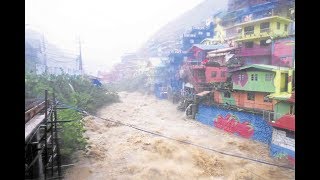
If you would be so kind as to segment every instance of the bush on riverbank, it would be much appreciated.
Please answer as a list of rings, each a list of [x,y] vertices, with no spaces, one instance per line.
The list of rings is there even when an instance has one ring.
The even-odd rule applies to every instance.
[[[86,111],[95,114],[99,108],[105,105],[120,101],[118,95],[105,89],[94,86],[87,77],[64,74],[60,75],[52,75],[46,74],[38,75],[29,73],[25,75],[25,99],[34,98],[44,98],[44,94],[45,90],[48,90],[48,98],[52,98],[52,93],[54,92],[58,101],[63,103]],[[86,141],[82,134],[85,132],[83,121],[82,123],[82,115],[77,111],[70,109],[58,110],[58,120],[77,120],[75,121],[66,123],[62,123],[62,132],[60,133],[62,146],[61,147],[61,151],[62,159],[67,160],[74,151],[85,147]]]

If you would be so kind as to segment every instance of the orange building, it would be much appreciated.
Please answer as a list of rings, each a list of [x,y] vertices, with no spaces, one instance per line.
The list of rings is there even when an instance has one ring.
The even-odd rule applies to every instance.
[[[213,94],[214,103],[221,104],[227,104],[236,106],[240,108],[246,108],[250,109],[263,110],[272,111],[276,101],[272,100],[267,97],[270,93],[260,92],[240,91],[236,91],[232,92],[219,90],[219,91],[215,90]]]

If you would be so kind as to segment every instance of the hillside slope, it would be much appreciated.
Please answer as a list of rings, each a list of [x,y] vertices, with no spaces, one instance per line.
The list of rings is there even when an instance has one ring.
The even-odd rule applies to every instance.
[[[172,50],[180,47],[180,39],[183,34],[184,33],[193,26],[198,26],[205,23],[205,20],[209,18],[219,10],[226,9],[228,0],[205,0],[197,6],[190,10],[186,12],[177,18],[173,20],[163,27],[158,31],[137,51],[140,56],[146,57],[166,55],[168,52],[168,50]],[[167,49],[159,53],[157,49]]]

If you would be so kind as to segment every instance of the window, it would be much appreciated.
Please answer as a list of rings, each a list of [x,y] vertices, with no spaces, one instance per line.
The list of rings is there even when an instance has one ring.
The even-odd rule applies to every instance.
[[[295,139],[295,135],[294,131],[286,131],[286,137],[290,138]]]
[[[284,62],[287,61],[287,57],[280,57],[280,61]]]
[[[243,81],[244,79],[244,74],[240,74],[238,75],[239,81]]]
[[[226,71],[222,71],[221,73],[221,77],[225,77]]]
[[[198,77],[204,77],[205,75],[206,74],[202,71],[198,71]]]
[[[249,100],[254,101],[255,99],[255,94],[252,92],[248,92],[247,95],[247,100]]]
[[[277,29],[280,29],[280,22],[277,22]]]
[[[211,77],[216,77],[217,76],[217,72],[216,71],[212,71],[211,73]]]
[[[192,39],[190,39],[190,43],[194,43],[194,40]]]
[[[251,81],[258,81],[258,74],[251,74]]]
[[[254,34],[254,26],[247,26],[249,27],[245,27],[244,30],[244,34],[247,35]]]
[[[283,30],[287,31],[288,30],[288,26],[289,25],[285,24],[285,29]]]
[[[211,34],[212,33],[208,32],[205,34],[209,37]]]
[[[229,92],[224,92],[224,97],[226,98],[230,98],[231,97],[231,93]]]
[[[201,31],[199,31],[198,34],[201,35],[204,33]]]
[[[288,113],[292,114],[295,114],[295,109],[294,105],[290,105],[290,112]]]
[[[269,44],[265,42],[267,41],[265,40],[261,40],[260,42],[260,46],[269,46]]]
[[[265,32],[269,32],[270,23],[268,22],[263,22],[265,23],[261,23],[260,26],[260,33]]]
[[[268,97],[266,96],[268,95],[264,96],[264,102],[266,102],[271,103],[272,101],[273,100]]]
[[[272,81],[273,77],[273,74],[269,73],[267,74],[265,74],[265,81]]]
[[[245,47],[248,48],[253,48],[253,41],[249,41],[251,42],[245,42]]]

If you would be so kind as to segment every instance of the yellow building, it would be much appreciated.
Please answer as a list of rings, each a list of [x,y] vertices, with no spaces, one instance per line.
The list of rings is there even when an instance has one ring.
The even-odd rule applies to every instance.
[[[237,42],[250,41],[254,41],[271,38],[272,39],[276,37],[285,37],[289,35],[289,24],[294,21],[280,16],[269,16],[271,17],[267,17],[251,21],[246,22],[239,24],[236,25],[236,27],[240,27],[241,29],[239,38],[236,40]]]

